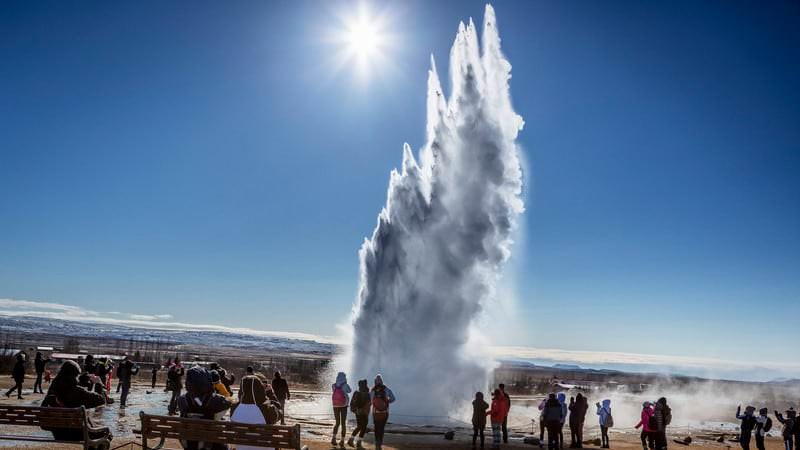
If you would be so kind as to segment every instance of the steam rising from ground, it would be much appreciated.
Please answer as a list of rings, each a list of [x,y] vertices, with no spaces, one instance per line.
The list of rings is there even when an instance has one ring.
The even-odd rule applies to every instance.
[[[360,287],[353,314],[353,340],[350,378],[370,378],[379,372],[398,397],[393,411],[445,415],[469,399],[475,390],[486,388],[491,361],[475,351],[482,339],[475,332],[475,323],[492,298],[502,267],[509,258],[516,218],[524,210],[521,196],[522,174],[515,139],[524,122],[512,109],[509,94],[510,63],[502,56],[493,7],[486,5],[481,48],[474,23],[460,24],[450,55],[451,97],[445,98],[433,60],[428,80],[427,139],[417,162],[408,143],[404,145],[401,172],[392,171],[385,205],[371,238],[360,249]]]

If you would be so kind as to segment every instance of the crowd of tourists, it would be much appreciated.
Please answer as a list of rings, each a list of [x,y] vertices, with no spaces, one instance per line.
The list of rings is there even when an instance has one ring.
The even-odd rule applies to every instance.
[[[736,418],[741,420],[739,441],[740,445],[743,450],[750,450],[750,445],[753,435],[755,436],[755,442],[757,450],[765,450],[765,438],[773,426],[773,422],[769,415],[769,409],[765,407],[760,408],[756,416],[756,408],[752,406],[747,406],[743,413],[740,405],[736,412]],[[784,442],[785,450],[793,450],[793,447],[800,444],[800,421],[794,408],[790,407],[783,414],[774,410],[774,415],[776,419],[781,425],[781,436]]]
[[[231,421],[250,424],[286,424],[286,403],[291,397],[288,381],[277,371],[271,380],[248,366],[235,389],[236,377],[217,363],[212,363],[206,368],[195,365],[187,369],[178,357],[152,369],[151,387],[156,388],[158,371],[167,370],[164,391],[171,393],[167,414],[218,421],[228,413]],[[116,365],[110,358],[88,355],[77,361],[65,361],[51,382],[47,365],[51,361],[37,351],[33,364],[36,374],[33,393],[45,394],[41,406],[90,408],[113,403],[110,393],[111,374],[116,374],[120,408],[126,407],[133,377],[139,373],[140,367],[126,356]],[[356,390],[352,389],[344,372],[339,372],[331,386],[331,404],[334,421],[330,443],[333,447],[364,449],[363,439],[368,431],[371,416],[376,450],[382,449],[390,405],[396,401],[395,395],[378,373],[370,387],[367,379],[358,380]],[[590,409],[588,398],[580,393],[568,400],[565,393],[551,393],[538,404],[539,446],[551,450],[562,450],[566,444],[564,429],[567,424],[570,433],[569,448],[583,448],[586,417]],[[474,393],[472,447],[485,449],[484,429],[490,424],[493,449],[499,449],[502,443],[508,443],[508,421],[512,399],[502,383],[491,393],[490,404],[481,392]],[[643,450],[667,450],[667,431],[672,419],[672,411],[664,397],[653,403],[643,402],[640,419],[634,428],[641,431],[640,437]],[[739,406],[735,416],[741,423],[738,439],[742,450],[749,450],[753,435],[757,450],[765,450],[765,438],[774,425],[767,409],[748,406],[743,411]],[[794,450],[794,446],[800,444],[800,419],[792,407],[782,413],[774,410],[774,416],[780,426],[786,450]],[[610,398],[595,403],[595,413],[600,431],[599,447],[610,448],[609,429],[615,427]],[[21,400],[26,371],[27,354],[19,352],[12,370],[13,386],[5,394],[9,398],[15,391]],[[59,440],[83,440],[82,430],[47,428]],[[354,415],[356,425],[348,437],[347,424],[349,412]],[[214,445],[208,450],[225,450],[225,445]],[[92,432],[110,434],[109,429],[98,429]],[[49,383],[46,395],[42,383]]]

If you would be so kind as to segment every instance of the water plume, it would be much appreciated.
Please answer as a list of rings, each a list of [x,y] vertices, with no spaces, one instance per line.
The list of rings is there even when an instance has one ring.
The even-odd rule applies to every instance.
[[[403,146],[402,170],[391,172],[386,202],[371,238],[365,241],[360,251],[360,284],[352,319],[351,378],[371,378],[379,372],[398,397],[392,411],[414,414],[447,415],[470,399],[475,390],[486,388],[492,362],[489,353],[476,352],[473,343],[484,341],[475,335],[475,323],[491,304],[497,282],[510,255],[516,220],[523,210],[522,173],[516,140],[524,121],[512,108],[509,92],[510,65],[502,53],[493,7],[486,5],[481,47],[474,22],[460,24],[450,55],[451,96],[444,95],[433,59],[428,77],[427,117],[427,138],[417,160],[408,143]]]

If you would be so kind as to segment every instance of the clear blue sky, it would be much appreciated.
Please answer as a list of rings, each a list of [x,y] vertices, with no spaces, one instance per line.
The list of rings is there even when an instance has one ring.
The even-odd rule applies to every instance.
[[[482,17],[483,2],[458,1],[396,3],[388,8],[388,30],[397,35],[390,63],[362,78],[338,62],[325,34],[341,28],[338,17],[356,9],[353,3],[285,1],[183,2],[3,2],[0,14],[0,297],[69,303],[96,310],[175,315],[181,321],[330,334],[349,311],[356,290],[359,247],[384,202],[389,170],[399,165],[405,140],[417,148],[423,143],[426,70],[431,51],[443,67],[459,20]],[[796,342],[800,298],[800,4],[715,1],[639,2],[499,2],[495,3],[505,52],[513,65],[512,100],[527,124],[520,138],[528,162],[525,242],[516,249],[519,259],[518,293],[528,337],[514,344],[566,349],[623,351],[782,362],[800,357]]]

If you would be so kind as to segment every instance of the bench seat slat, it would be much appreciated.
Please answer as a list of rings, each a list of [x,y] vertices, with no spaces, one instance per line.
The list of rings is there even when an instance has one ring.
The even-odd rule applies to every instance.
[[[143,439],[177,439],[215,443],[295,449],[300,449],[299,426],[264,425],[217,421],[189,418],[178,418],[170,416],[156,416],[148,415],[141,412],[141,435]]]

